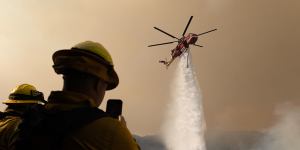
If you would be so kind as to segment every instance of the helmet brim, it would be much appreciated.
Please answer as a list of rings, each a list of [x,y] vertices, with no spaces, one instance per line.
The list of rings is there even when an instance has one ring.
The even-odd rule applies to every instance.
[[[46,104],[46,101],[32,100],[15,100],[7,99],[9,100],[5,100],[1,103],[6,104],[39,104],[43,105]]]

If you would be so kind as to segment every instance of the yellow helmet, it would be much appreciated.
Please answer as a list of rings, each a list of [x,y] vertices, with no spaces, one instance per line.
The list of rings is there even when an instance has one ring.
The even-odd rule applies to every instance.
[[[111,65],[113,65],[112,57],[111,56],[109,52],[104,48],[104,46],[99,43],[91,41],[87,41],[79,43],[72,47],[72,49],[80,49],[84,50],[89,51],[101,57]]]
[[[43,93],[38,91],[37,90],[35,87],[29,84],[21,84],[13,89],[10,94],[8,100],[4,100],[3,103],[8,105],[11,104],[45,104],[46,102],[44,99]]]
[[[108,85],[106,90],[110,90],[116,88],[119,83],[119,79],[117,74],[114,69],[112,58],[108,51],[99,43],[90,41],[86,41],[75,45],[75,46],[70,49],[56,51],[52,56],[54,64],[53,67],[57,74],[67,74],[70,70],[74,70],[90,74],[100,78],[104,80]]]

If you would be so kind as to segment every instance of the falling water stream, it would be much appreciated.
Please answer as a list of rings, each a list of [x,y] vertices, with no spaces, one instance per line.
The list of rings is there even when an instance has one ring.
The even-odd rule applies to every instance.
[[[202,98],[201,92],[198,83],[191,61],[191,56],[186,54],[181,57],[177,66],[174,79],[171,88],[171,95],[172,99],[169,103],[168,108],[166,114],[165,122],[163,124],[163,139],[165,143],[168,150],[206,150],[204,138],[205,122],[203,113]],[[188,67],[186,66],[188,62]]]

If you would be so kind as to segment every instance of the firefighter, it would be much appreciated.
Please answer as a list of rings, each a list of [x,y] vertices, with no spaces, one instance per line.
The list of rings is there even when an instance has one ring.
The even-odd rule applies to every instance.
[[[0,149],[3,150],[9,150],[13,149],[18,129],[18,126],[22,120],[22,115],[23,117],[24,113],[30,109],[38,109],[39,107],[43,107],[43,106],[46,102],[44,99],[43,93],[38,91],[35,87],[29,84],[22,84],[13,89],[9,95],[9,99],[3,101],[3,103],[7,105],[7,107],[3,113],[1,113],[0,118]]]
[[[122,125],[121,121],[107,116],[102,110],[98,109],[102,101],[107,90],[111,90],[117,87],[119,83],[119,79],[117,74],[110,54],[100,43],[90,41],[86,41],[78,44],[70,49],[59,50],[54,53],[52,57],[54,63],[53,68],[57,74],[62,74],[63,80],[63,86],[62,91],[51,91],[48,101],[45,107],[49,115],[44,124],[44,127],[35,127],[42,130],[29,135],[36,135],[31,137],[31,141],[35,141],[35,144],[31,145],[20,146],[20,148],[25,147],[33,150],[40,149],[85,150],[138,150],[139,147],[124,123]],[[46,133],[41,135],[42,131]]]

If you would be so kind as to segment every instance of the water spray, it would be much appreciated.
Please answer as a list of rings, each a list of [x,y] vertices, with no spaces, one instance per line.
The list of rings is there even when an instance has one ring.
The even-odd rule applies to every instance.
[[[165,121],[163,125],[163,139],[168,149],[169,150],[206,150],[204,138],[205,122],[203,112],[202,97],[196,76],[192,65],[190,56],[185,53],[180,59],[176,69],[175,76],[172,87],[171,88],[172,100],[169,105],[167,111]],[[188,63],[188,68],[187,65],[187,61]]]

